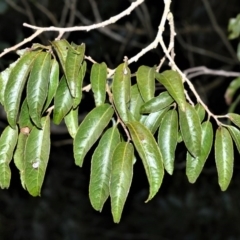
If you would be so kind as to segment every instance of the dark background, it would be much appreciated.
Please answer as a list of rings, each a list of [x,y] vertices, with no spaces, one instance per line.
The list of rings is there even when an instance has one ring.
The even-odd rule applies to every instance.
[[[195,184],[188,183],[185,173],[185,162],[186,150],[182,143],[177,147],[175,170],[173,176],[165,175],[162,187],[156,197],[148,203],[144,203],[148,194],[148,185],[144,170],[140,160],[135,163],[133,182],[120,224],[113,224],[109,201],[105,204],[102,214],[94,211],[88,198],[88,192],[91,152],[86,157],[83,168],[78,168],[74,164],[71,142],[65,128],[61,126],[52,130],[52,143],[51,154],[45,180],[40,198],[33,198],[21,188],[18,171],[11,162],[12,174],[11,185],[9,189],[0,191],[0,239],[26,240],[31,239],[37,240],[54,239],[72,240],[85,239],[154,240],[160,239],[164,240],[177,239],[191,240],[200,239],[227,239],[231,240],[240,239],[240,174],[239,156],[236,151],[234,174],[231,184],[226,192],[222,192],[218,186],[213,152],[211,153],[202,173]],[[239,0],[220,1],[216,0],[173,0],[171,8],[174,15],[177,35],[175,44],[176,62],[182,70],[189,68],[203,65],[210,68],[231,71],[239,71],[239,63],[235,56],[238,40],[234,40],[228,43],[223,43],[227,38],[227,29],[229,18],[234,17],[240,12],[240,5]],[[76,32],[62,36],[79,44],[84,41],[87,49],[85,54],[100,62],[105,61],[110,68],[115,68],[122,60],[124,56],[132,57],[151,42],[155,37],[163,9],[163,1],[146,0],[144,5],[140,7],[130,15],[108,28],[121,39],[117,41],[96,30],[88,32]],[[0,50],[13,45],[32,34],[32,30],[22,26],[23,22],[41,26],[58,26],[85,25],[97,22],[91,6],[91,1],[85,0],[71,1],[47,0],[41,1],[19,0],[0,0]],[[232,78],[227,78],[204,75],[191,80],[204,101],[215,114],[225,114],[228,110],[224,97],[224,93]],[[124,0],[107,1],[96,0],[102,21],[122,11],[129,6],[130,1]],[[130,67],[133,73],[142,64],[150,66],[158,64],[164,53],[159,48],[148,53]],[[80,118],[92,107],[93,100],[89,94],[85,94],[80,109]],[[0,59],[0,70],[2,70],[17,57],[15,53],[10,53]],[[57,36],[50,32],[42,35],[33,41],[47,44]],[[7,123],[2,112],[0,126],[2,130]],[[169,36],[168,25],[163,37],[168,42]],[[216,29],[216,25],[223,34],[222,39]],[[166,62],[162,70],[169,68]],[[216,22],[210,20],[210,16],[214,18]],[[89,63],[88,71],[92,68]]]

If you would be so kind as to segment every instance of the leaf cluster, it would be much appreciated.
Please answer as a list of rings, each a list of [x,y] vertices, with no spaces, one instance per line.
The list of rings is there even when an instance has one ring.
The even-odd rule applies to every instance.
[[[43,46],[35,43],[31,49],[24,50],[18,60],[12,64],[0,74],[0,101],[6,112],[9,125],[5,129],[0,138],[0,188],[9,188],[11,176],[9,164],[12,158],[20,173],[20,177],[23,188],[33,196],[40,195],[49,158],[50,148],[50,123],[59,124],[64,121],[71,137],[73,138],[73,151],[76,165],[82,167],[86,155],[97,141],[97,145],[92,156],[89,189],[89,195],[91,203],[94,209],[101,211],[109,196],[111,200],[111,208],[114,222],[119,222],[130,189],[134,171],[134,164],[137,160],[142,162],[149,184],[149,194],[146,202],[152,199],[158,192],[163,180],[165,171],[171,175],[174,171],[175,153],[178,143],[184,142],[187,150],[186,157],[186,174],[189,182],[194,183],[199,176],[202,170],[214,143],[216,164],[219,184],[222,190],[226,190],[231,180],[233,171],[233,140],[240,152],[240,132],[238,128],[228,125],[219,125],[214,137],[212,124],[206,116],[204,107],[200,104],[193,105],[186,100],[182,78],[176,71],[170,70],[158,73],[155,67],[140,66],[136,73],[136,83],[133,85],[133,77],[126,61],[118,66],[114,72],[112,85],[108,84],[107,77],[108,69],[106,63],[94,63],[91,68],[90,83],[95,103],[95,107],[86,115],[83,121],[79,124],[78,118],[82,95],[83,82],[88,64],[84,61],[85,49],[85,44],[78,45],[62,40],[52,41],[50,46]],[[228,113],[227,117],[240,128],[240,115]],[[160,83],[165,90],[157,94],[156,83]]]

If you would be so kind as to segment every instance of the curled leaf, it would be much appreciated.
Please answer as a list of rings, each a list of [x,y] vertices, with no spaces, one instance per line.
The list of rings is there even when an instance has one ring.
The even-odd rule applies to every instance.
[[[162,109],[167,107],[174,102],[173,98],[171,97],[167,91],[160,93],[158,96],[151,99],[145,103],[141,106],[141,113],[149,113],[156,112],[162,110]]]
[[[172,97],[178,104],[181,110],[184,111],[185,111],[185,107],[186,101],[184,93],[184,89],[182,80],[180,74],[175,71],[171,70],[167,70],[161,73],[156,73],[156,78],[167,90]]]
[[[169,109],[168,107],[157,112],[150,113],[148,116],[141,118],[140,122],[149,129],[152,134],[156,134],[155,133],[160,125],[163,118],[166,113]]]

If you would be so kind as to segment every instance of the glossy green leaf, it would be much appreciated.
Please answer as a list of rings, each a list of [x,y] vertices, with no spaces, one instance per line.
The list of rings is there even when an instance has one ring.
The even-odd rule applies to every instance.
[[[28,127],[28,128],[32,129],[33,125],[33,124],[30,117],[28,105],[27,103],[27,99],[25,99],[22,104],[19,116],[18,125],[19,123],[20,128]]]
[[[178,104],[181,110],[184,111],[185,111],[185,109],[186,101],[184,93],[184,89],[181,77],[176,71],[171,70],[167,70],[162,73],[156,73],[156,78],[166,89],[172,97]]]
[[[68,87],[66,80],[67,79],[63,76],[60,81],[57,90],[54,100],[53,120],[53,121],[55,124],[59,124],[68,113],[71,109],[73,105],[73,100]]]
[[[68,48],[68,50],[65,65],[65,73],[69,89],[73,97],[76,97],[77,93],[77,84],[79,72],[80,67],[84,57],[85,49],[85,44],[82,44],[78,46],[73,46],[70,48]]]
[[[131,83],[130,76],[130,71],[128,67],[127,68],[127,63],[123,63],[118,66],[115,72],[113,81],[112,86],[112,90],[114,103],[119,115],[123,121],[127,122],[129,118],[129,112],[127,103],[129,102],[130,98],[130,87]]]
[[[227,89],[224,96],[227,104],[230,105],[232,102],[232,100],[236,92],[240,87],[240,77],[237,78],[233,80],[232,80]]]
[[[27,99],[29,110],[30,115],[32,120],[37,127],[41,128],[41,116],[42,112],[48,93],[48,88],[50,73],[51,61],[51,57],[50,53],[42,52],[40,53],[39,53],[34,62],[33,65],[28,81],[27,86]]]
[[[227,126],[227,128],[231,135],[234,141],[239,153],[240,153],[240,130],[233,126]]]
[[[132,121],[126,124],[130,132],[132,140],[143,163],[148,180],[150,187],[150,192],[148,198],[146,202],[152,199],[158,191],[161,185],[164,174],[164,170],[162,156],[158,146],[153,136],[149,130],[142,124],[136,121]]]
[[[120,142],[117,146],[114,152],[112,160],[112,166],[110,186],[111,207],[111,211],[113,216],[114,223],[119,223],[120,221],[125,202],[129,192],[130,187],[132,182],[133,172],[134,149],[131,143]]]
[[[174,101],[174,100],[169,94],[166,90],[165,92],[160,93],[158,96],[153,98],[145,103],[141,106],[141,113],[149,113],[156,112],[162,110],[162,109],[167,107],[173,103]]]
[[[225,191],[228,187],[230,183],[233,173],[233,163],[234,159],[233,152],[233,145],[231,136],[227,129],[223,127],[219,127],[216,132],[215,143],[215,158],[218,175],[218,182],[222,191]]]
[[[237,126],[240,128],[240,115],[238,114],[232,113],[228,113],[227,115],[231,121],[232,122]]]
[[[105,63],[97,64],[99,63],[94,63],[92,66],[90,78],[91,86],[92,90],[94,95],[95,105],[98,106],[104,103],[105,103],[106,96],[106,92],[107,74],[107,66]]]
[[[43,112],[47,110],[47,109],[51,103],[56,93],[58,87],[59,81],[59,65],[55,58],[51,60],[51,65],[49,81],[48,92],[47,98],[45,103]]]
[[[158,133],[158,142],[160,150],[161,151],[163,160],[164,166],[167,172],[171,175],[172,175],[174,168],[175,151],[176,149],[178,137],[178,116],[177,111],[173,109],[173,110],[168,111],[164,116],[161,123]]]
[[[78,108],[74,109],[71,109],[70,111],[64,118],[65,123],[69,133],[72,138],[76,137],[75,136],[79,125],[78,124]]]
[[[33,196],[40,196],[41,188],[43,183],[46,170],[49,158],[50,150],[50,120],[49,116],[42,118],[41,124],[43,129],[39,129],[34,126],[28,137],[26,143],[24,157],[25,157],[24,162],[25,183],[27,191]]]
[[[11,159],[12,161],[13,152],[17,142],[18,136],[18,130],[17,128],[13,129],[9,126],[7,126],[2,133],[0,139],[0,186],[2,189],[7,188],[9,187],[10,183],[11,175],[11,171],[9,166]]]
[[[144,126],[148,128],[153,135],[154,135],[160,125],[163,118],[165,114],[169,109],[170,108],[166,108],[161,110],[160,111],[151,113],[147,116],[146,117],[142,117],[140,121]]]
[[[65,74],[65,64],[67,56],[68,50],[69,48],[73,48],[72,47],[67,40],[63,39],[59,40],[57,40],[50,43],[54,46],[55,51],[56,51],[61,64],[62,68]]]
[[[139,85],[135,84],[130,88],[130,97],[129,110],[132,115],[133,118],[138,121],[139,119],[140,121],[141,116],[140,112],[140,108],[144,102],[138,88],[138,86]]]
[[[25,189],[25,174],[24,170],[25,168],[24,155],[26,143],[28,136],[29,135],[22,132],[20,132],[18,137],[17,146],[13,157],[15,165],[18,169],[19,170],[22,187]]]
[[[22,56],[10,73],[8,82],[7,83],[4,95],[4,104],[5,110],[7,114],[7,118],[10,125],[13,129],[16,125],[17,118],[21,99],[23,89],[25,85],[29,72],[34,61],[39,52],[28,52]]]
[[[11,63],[8,68],[7,68],[3,71],[0,73],[0,102],[3,106],[4,104],[4,94],[6,87],[9,77],[10,74],[12,70],[18,62],[20,59],[19,57],[15,62]]]
[[[78,129],[73,143],[74,149],[74,156],[76,165],[80,166],[81,168],[85,156],[92,146],[97,140],[100,136],[105,128],[108,124],[112,117],[114,112],[112,108],[109,104],[103,104],[97,107],[96,107],[90,112],[88,114],[85,118],[80,125]]]
[[[120,141],[120,135],[118,130],[115,126],[107,130],[100,139],[99,143],[92,156],[91,165],[91,171],[89,189],[89,195],[91,203],[94,209],[101,212],[103,206],[109,195],[109,188],[111,172],[112,167],[113,157],[113,153],[117,146]]]
[[[191,155],[188,153],[187,152],[186,170],[186,174],[190,183],[194,183],[196,181],[200,174],[208,157],[212,147],[213,139],[213,131],[211,122],[207,121],[205,121],[202,125],[202,139],[201,144],[202,148],[201,150],[201,154],[195,158]]]
[[[202,132],[200,120],[198,115],[195,109],[190,104],[186,103],[185,106],[185,112],[183,112],[180,108],[179,111],[179,118],[181,134],[184,142],[189,152],[195,157],[199,156],[201,152],[201,134]]]
[[[76,108],[80,103],[82,99],[82,88],[83,80],[85,76],[87,64],[86,65],[86,61],[83,61],[83,62],[80,68],[78,77],[77,78],[77,87],[76,96],[73,100],[73,108]]]
[[[201,104],[197,103],[194,107],[199,117],[201,123],[204,119],[205,117],[205,110],[203,106]]]
[[[154,67],[151,68],[147,66],[140,66],[137,71],[136,76],[138,86],[142,97],[145,102],[146,102],[153,98],[154,97],[155,89],[155,78],[156,68]]]

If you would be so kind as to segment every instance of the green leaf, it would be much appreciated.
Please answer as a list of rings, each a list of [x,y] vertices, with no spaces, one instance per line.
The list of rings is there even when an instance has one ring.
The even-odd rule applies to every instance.
[[[27,128],[32,129],[33,125],[33,124],[30,117],[29,110],[27,102],[27,99],[25,99],[22,104],[19,116],[18,125],[19,123],[20,128],[29,127]]]
[[[114,112],[112,108],[109,104],[103,104],[97,107],[96,107],[90,112],[88,114],[82,122],[79,127],[75,136],[73,144],[74,148],[74,156],[76,165],[80,166],[81,168],[85,156],[92,146],[97,140],[100,136],[105,128],[108,124],[112,117]]]
[[[152,199],[158,191],[161,185],[164,174],[164,169],[163,165],[162,156],[158,146],[153,136],[149,130],[142,124],[136,121],[131,121],[126,124],[130,132],[132,140],[143,163],[148,180],[150,187],[150,192],[148,198],[146,202]]]
[[[240,133],[239,129],[235,128],[237,127],[231,126],[227,126],[227,128],[231,135],[235,143],[239,153],[240,153]]]
[[[51,65],[49,81],[48,92],[47,98],[45,103],[43,112],[45,112],[51,103],[56,93],[58,87],[59,81],[59,65],[55,58],[51,60]]]
[[[24,155],[26,143],[28,136],[29,135],[22,132],[20,132],[18,137],[17,146],[13,156],[15,165],[18,169],[20,173],[20,177],[22,186],[25,190],[26,189],[25,184],[25,174],[24,170],[25,168]]]
[[[13,129],[9,126],[7,126],[2,133],[0,139],[0,186],[2,189],[7,188],[9,187],[10,183],[11,175],[11,171],[9,166],[11,159],[12,161],[13,152],[17,142],[18,134],[18,128]]]
[[[240,87],[240,77],[237,78],[233,80],[232,80],[227,89],[224,96],[227,104],[230,105],[232,102],[232,100],[235,94]]]
[[[109,188],[110,180],[112,165],[113,157],[113,153],[117,146],[120,141],[120,135],[118,130],[115,126],[107,130],[100,139],[99,143],[92,156],[91,165],[91,171],[89,189],[89,195],[91,203],[94,209],[101,212],[103,206],[109,195]]]
[[[234,39],[240,36],[240,14],[239,14],[235,17],[237,18],[232,18],[229,20],[228,29],[228,30],[230,33],[228,37],[230,39]]]
[[[92,66],[90,78],[91,85],[94,96],[94,98],[96,106],[98,106],[104,103],[105,103],[106,95],[106,89],[107,71],[107,66],[105,63],[97,64],[99,63],[94,63]]]
[[[203,121],[205,117],[205,110],[203,106],[199,103],[197,103],[194,107],[199,117],[201,123]]]
[[[54,98],[54,103],[53,118],[53,122],[58,125],[67,114],[69,112],[73,105],[73,100],[68,87],[66,80],[67,79],[63,76],[61,80],[60,81],[56,94]]]
[[[69,89],[73,97],[76,97],[77,93],[77,84],[79,72],[80,67],[84,57],[85,49],[85,44],[82,44],[78,46],[73,46],[70,48],[68,48],[68,50],[65,65],[65,73]]]
[[[7,83],[4,95],[4,104],[5,110],[7,114],[7,118],[10,125],[13,129],[16,125],[17,118],[21,99],[23,89],[25,85],[29,72],[34,61],[39,52],[29,52],[25,54],[24,54],[17,63],[12,70],[9,76],[9,79]]]
[[[160,74],[158,73],[156,73],[156,78],[166,89],[172,97],[178,104],[181,110],[184,111],[185,111],[186,100],[185,97],[184,93],[184,89],[181,77],[176,71],[171,70],[167,70]]]
[[[140,66],[137,71],[136,76],[138,86],[142,97],[145,102],[146,102],[153,98],[154,97],[155,89],[155,76],[156,68],[154,67],[151,68],[147,66]]]
[[[67,127],[69,133],[72,138],[74,138],[76,134],[78,127],[78,108],[74,109],[71,109],[70,111],[64,118],[65,123]]]
[[[168,107],[157,112],[150,113],[148,116],[141,118],[140,122],[146,127],[149,129],[152,134],[156,134],[155,133],[160,125],[163,118],[165,114],[169,109]]]
[[[39,129],[34,126],[28,137],[26,143],[24,156],[25,170],[24,168],[25,176],[25,183],[27,191],[33,196],[40,196],[41,188],[43,183],[46,170],[49,158],[50,150],[50,120],[49,116],[42,118],[41,124],[43,129]]]
[[[86,61],[83,61],[82,65],[81,65],[77,79],[77,87],[76,96],[73,100],[73,108],[79,107],[77,106],[80,104],[82,97],[82,88],[83,80],[85,76],[86,70]]]
[[[201,152],[201,132],[202,132],[200,120],[196,111],[190,104],[186,103],[185,106],[185,112],[183,112],[180,108],[179,111],[179,118],[181,134],[184,142],[189,152],[195,157],[199,156]]]
[[[156,97],[153,98],[145,103],[141,106],[141,113],[150,113],[159,111],[164,108],[168,107],[170,105],[174,102],[173,98],[171,97],[167,91],[163,92]]]
[[[111,206],[112,216],[113,214],[113,219],[115,223],[119,223],[120,221],[125,202],[128,195],[132,180],[133,174],[134,149],[131,143],[120,142],[117,146],[114,152],[113,156],[110,187]]]
[[[49,79],[50,75],[51,57],[50,53],[41,52],[36,58],[33,64],[33,65],[29,78],[27,85],[27,99],[29,110],[30,115],[32,120],[37,127],[41,128],[41,116],[45,101],[46,101],[48,90]]]
[[[141,116],[140,112],[140,108],[141,106],[144,102],[139,91],[137,84],[134,84],[130,89],[130,97],[129,110],[135,120],[140,120]]]
[[[213,131],[211,122],[207,121],[205,121],[202,125],[202,137],[201,144],[202,148],[201,150],[201,154],[195,158],[193,157],[188,153],[187,152],[186,170],[186,174],[190,183],[194,183],[196,181],[200,174],[208,157],[212,147],[213,139]]]
[[[232,113],[228,113],[227,115],[228,117],[231,121],[232,122],[237,126],[240,128],[240,115],[238,114]]]
[[[230,183],[233,173],[233,163],[234,159],[233,152],[233,145],[231,136],[227,129],[223,127],[219,127],[216,132],[215,143],[215,158],[218,175],[218,182],[222,191],[225,191],[228,187]]]
[[[123,63],[118,66],[115,72],[113,81],[112,86],[112,90],[114,103],[119,115],[123,121],[127,122],[129,117],[129,112],[127,103],[129,102],[130,98],[130,88],[131,84],[130,75],[130,71],[128,67],[127,68],[127,63]]]
[[[50,43],[52,44],[54,48],[57,53],[59,59],[63,70],[65,74],[65,64],[67,56],[68,50],[69,48],[73,48],[72,47],[67,40],[63,39],[59,40],[57,40]]]
[[[161,123],[158,134],[158,142],[160,150],[161,151],[163,160],[164,166],[167,172],[171,175],[172,175],[174,167],[175,152],[177,144],[178,136],[178,118],[177,111],[173,109],[173,110],[168,111],[164,116]]]
[[[3,71],[0,73],[0,102],[3,106],[4,104],[4,94],[6,87],[9,77],[10,74],[12,70],[18,62],[20,59],[19,57],[15,62],[11,63],[8,68],[7,68]]]

